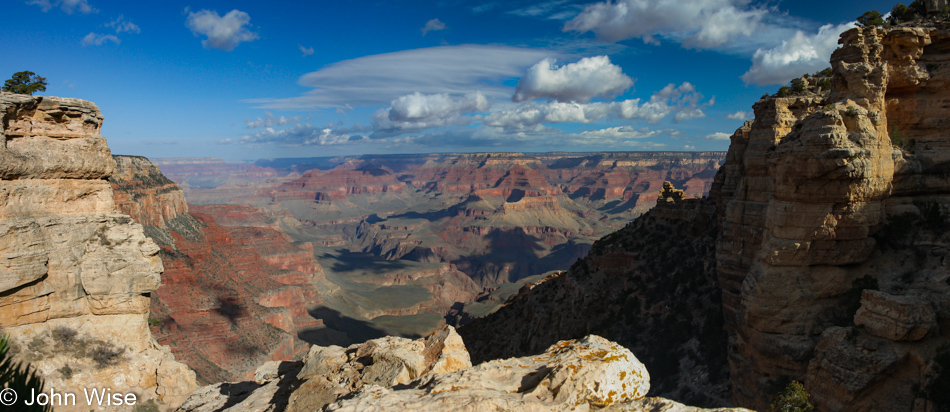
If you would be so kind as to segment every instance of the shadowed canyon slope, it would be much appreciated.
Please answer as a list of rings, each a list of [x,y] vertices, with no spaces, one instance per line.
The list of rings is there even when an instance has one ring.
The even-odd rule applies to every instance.
[[[298,338],[298,334],[314,333],[322,323],[307,312],[322,302],[312,282],[322,276],[322,270],[314,258],[312,245],[305,243],[295,243],[278,229],[274,219],[257,209],[234,205],[188,207],[181,190],[144,157],[116,156],[117,172],[111,178],[119,208],[144,225],[146,233],[158,243],[165,269],[161,287],[152,294],[151,315],[152,332],[160,343],[169,345],[179,358],[196,370],[200,379],[207,382],[250,377],[257,365],[266,361],[294,359],[306,352],[307,344]]]
[[[597,242],[590,256],[567,272],[520,293],[498,312],[459,329],[476,360],[537,353],[553,341],[596,333],[629,346],[650,366],[681,373],[659,392],[682,400],[722,393],[706,386],[708,378],[728,365],[735,404],[767,410],[771,397],[791,379],[802,381],[821,411],[881,410],[924,411],[946,406],[932,400],[941,395],[948,375],[947,346],[950,342],[950,274],[946,261],[950,215],[950,163],[946,123],[950,116],[950,66],[945,62],[950,45],[950,24],[938,22],[923,27],[859,28],[845,32],[832,59],[831,91],[816,86],[818,79],[800,79],[804,90],[786,97],[767,96],[754,105],[755,117],[732,135],[730,150],[707,200],[660,201],[658,207],[620,231]],[[722,325],[728,333],[728,342],[706,326],[718,327],[718,315],[709,314],[721,299],[710,288],[721,289]],[[673,351],[676,359],[663,360],[663,354]],[[715,340],[728,343],[719,349],[712,346]]]

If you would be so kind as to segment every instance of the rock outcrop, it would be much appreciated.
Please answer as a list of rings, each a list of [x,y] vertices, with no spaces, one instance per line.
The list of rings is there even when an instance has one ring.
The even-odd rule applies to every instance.
[[[715,204],[707,199],[682,199],[681,192],[667,186],[665,193],[681,194],[659,199],[655,208],[618,231],[603,238],[594,244],[590,255],[574,264],[568,271],[556,274],[512,297],[495,313],[462,326],[459,330],[471,352],[475,362],[537,354],[561,339],[578,339],[590,333],[601,335],[635,352],[651,372],[653,383],[651,395],[689,401],[701,405],[721,405],[728,402],[728,371],[716,273],[714,240],[717,232]]]
[[[765,98],[754,105],[755,120],[734,133],[728,156],[710,196],[717,199],[722,231],[716,247],[726,321],[731,337],[730,353],[735,403],[764,409],[778,382],[789,378],[803,381],[821,410],[880,410],[909,411],[927,404],[918,388],[928,386],[936,348],[950,341],[937,322],[950,317],[945,304],[950,293],[946,266],[945,219],[950,205],[946,150],[950,71],[944,61],[950,41],[950,27],[943,21],[928,27],[860,28],[845,32],[831,60],[833,73],[830,93]]]
[[[257,371],[254,382],[214,385],[197,390],[181,408],[182,412],[225,411],[406,411],[584,411],[594,409],[610,411],[650,410],[655,411],[702,411],[664,399],[644,397],[650,388],[650,374],[629,350],[598,336],[558,342],[537,356],[490,361],[473,367],[461,339],[449,325],[425,338],[413,341],[401,338],[387,337],[344,348],[314,346],[302,363],[267,363]]]
[[[195,373],[176,361],[167,347],[160,346],[152,339],[148,325],[150,295],[160,286],[162,266],[157,245],[144,235],[142,226],[118,210],[108,180],[116,168],[105,139],[99,133],[103,118],[96,106],[88,101],[53,97],[37,97],[0,93],[0,257],[0,327],[18,343],[20,355],[32,362],[44,376],[48,386],[64,391],[104,384],[116,391],[137,391],[140,400],[155,399],[174,404],[177,398],[195,387]]]
[[[180,188],[164,176],[154,164],[141,157],[116,156],[117,171],[110,180],[114,188],[120,209],[144,224],[145,232],[157,242],[165,270],[162,284],[151,296],[151,332],[159,342],[169,346],[177,357],[195,370],[199,380],[205,383],[250,378],[257,366],[266,361],[298,359],[306,353],[307,345],[301,338],[318,332],[324,323],[310,315],[309,311],[322,303],[313,282],[321,280],[324,272],[313,256],[313,246],[305,242],[295,243],[278,228],[277,219],[265,211],[247,206],[226,205],[189,207]]]

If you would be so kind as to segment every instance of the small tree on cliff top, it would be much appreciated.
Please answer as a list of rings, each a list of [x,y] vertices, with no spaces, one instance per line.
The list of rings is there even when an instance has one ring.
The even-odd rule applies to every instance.
[[[884,27],[886,23],[883,18],[881,14],[876,10],[872,10],[866,12],[857,18],[857,22],[859,26],[864,27]]]
[[[22,71],[14,74],[10,79],[6,80],[2,88],[3,92],[4,91],[20,94],[26,94],[31,95],[35,92],[41,91],[46,91],[46,87],[47,83],[45,78],[37,75],[35,73],[28,71]]]

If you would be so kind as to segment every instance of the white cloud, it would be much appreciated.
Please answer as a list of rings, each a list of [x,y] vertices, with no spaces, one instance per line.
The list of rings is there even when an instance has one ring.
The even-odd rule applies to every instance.
[[[815,35],[807,35],[799,30],[790,39],[783,41],[781,45],[770,49],[758,49],[753,56],[753,65],[742,77],[743,81],[750,84],[783,84],[794,78],[806,73],[817,71],[827,67],[830,55],[837,47],[837,43],[840,33],[857,26],[853,22],[839,25],[823,25]]]
[[[124,15],[119,15],[119,17],[115,20],[104,25],[107,27],[113,28],[117,34],[124,33],[122,32],[140,33],[140,27],[130,21],[124,19]]]
[[[543,123],[563,123],[567,122],[584,123],[590,123],[602,119],[612,112],[611,104],[603,103],[593,103],[585,104],[573,102],[567,103],[552,101],[540,104],[532,103],[520,105],[516,109],[496,111],[483,118],[483,123],[490,126],[516,130],[531,129]]]
[[[313,48],[314,47],[305,47],[302,45],[298,44],[299,49],[302,53],[302,57],[307,57],[305,56],[313,55],[315,52]]]
[[[704,139],[714,141],[723,141],[730,140],[731,135],[727,133],[719,132],[714,132],[716,133],[709,134],[704,137]]]
[[[268,127],[249,135],[244,136],[237,140],[225,139],[218,142],[222,144],[244,144],[248,145],[271,144],[277,144],[283,146],[320,146],[344,144],[364,140],[364,136],[335,131],[329,127],[316,127],[310,124],[298,124],[290,128],[279,130]]]
[[[745,111],[737,111],[737,112],[727,115],[726,118],[732,120],[748,120],[752,115],[753,114]]]
[[[526,7],[516,9],[508,12],[510,14],[525,17],[545,18],[551,20],[565,20],[575,16],[581,10],[581,6],[572,3],[568,0],[551,0],[543,3],[532,4]]]
[[[444,30],[448,27],[437,18],[430,20],[426,23],[424,27],[420,29],[424,37],[428,32],[433,31],[439,31]]]
[[[196,35],[206,35],[206,39],[202,41],[202,45],[208,49],[212,48],[231,52],[238,44],[255,40],[259,37],[257,33],[251,32],[246,26],[251,22],[248,13],[234,9],[221,17],[216,11],[204,10],[196,12],[188,12],[186,26]]]
[[[400,97],[392,101],[388,116],[391,121],[410,121],[440,118],[464,112],[483,111],[489,109],[487,99],[479,92],[472,93],[458,97],[454,97],[447,94],[440,94],[424,95],[418,92],[413,94]]]
[[[707,48],[722,46],[739,37],[752,35],[758,28],[768,11],[762,8],[751,7],[748,0],[683,0],[679,1],[659,0],[620,0],[597,3],[586,6],[582,12],[563,26],[564,31],[587,32],[594,32],[598,38],[609,41],[618,41],[637,37],[649,44],[659,44],[657,37],[666,37],[680,40],[686,47]]]
[[[60,0],[56,1],[46,0],[28,0],[25,4],[36,5],[40,6],[43,12],[47,12],[54,7],[58,7],[67,14],[72,14],[77,11],[84,14],[95,13],[99,11],[90,6],[87,0]]]
[[[263,127],[270,127],[300,122],[300,117],[294,117],[288,118],[284,116],[276,117],[270,112],[266,112],[263,118],[259,117],[254,120],[246,119],[247,128],[251,129]]]
[[[692,145],[689,145],[687,144],[683,146],[683,149],[688,151],[692,151],[696,149],[696,146]]]
[[[685,82],[679,86],[670,84],[653,95],[648,101],[641,103],[641,99],[631,99],[615,102],[605,103],[601,102],[587,103],[549,101],[545,103],[525,103],[513,109],[495,111],[484,117],[483,124],[514,130],[531,130],[540,124],[563,123],[590,123],[608,117],[630,120],[637,119],[655,123],[672,114],[677,122],[705,116],[701,108],[714,104],[712,100],[701,104],[702,95],[696,91],[692,84]]]
[[[680,133],[677,130],[671,129],[652,130],[647,128],[636,128],[632,126],[619,126],[595,130],[587,131],[576,134],[576,137],[590,139],[611,139],[615,140],[640,139],[665,135],[675,135]]]
[[[330,108],[349,104],[355,106],[385,106],[398,97],[418,92],[424,94],[446,93],[452,95],[465,94],[478,89],[488,98],[506,98],[510,96],[510,87],[503,86],[502,81],[522,75],[526,68],[544,58],[556,54],[551,51],[503,46],[462,45],[458,46],[442,46],[374,55],[338,62],[320,70],[306,74],[297,83],[314,89],[302,96],[282,99],[254,99],[247,102],[260,104],[261,108],[278,109]]]
[[[613,97],[625,91],[633,85],[634,80],[624,74],[619,66],[612,64],[607,56],[586,57],[577,62],[557,67],[554,59],[547,58],[529,68],[524,76],[519,80],[512,100],[517,102],[542,98],[551,98],[561,102],[576,101],[584,104],[597,96]]]
[[[460,96],[452,96],[448,94],[435,94],[425,95],[418,92],[392,100],[390,108],[379,110],[374,116],[374,126],[377,132],[373,137],[382,137],[407,131],[412,131],[436,127],[454,126],[470,124],[475,118],[462,114],[480,111],[486,111],[489,107],[489,103],[483,94],[479,92],[470,93]]]
[[[108,42],[112,42],[116,44],[120,44],[120,40],[117,36],[110,34],[99,34],[91,32],[82,38],[81,42],[82,46],[88,46],[92,45],[96,46],[100,46]]]

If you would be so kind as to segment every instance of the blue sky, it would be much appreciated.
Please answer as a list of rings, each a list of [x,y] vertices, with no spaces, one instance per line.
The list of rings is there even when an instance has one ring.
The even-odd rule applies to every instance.
[[[841,32],[866,9],[889,11],[893,1],[850,2],[717,0],[511,1],[338,1],[328,2],[190,1],[140,2],[85,0],[7,0],[0,38],[5,58],[0,60],[1,77],[26,69],[48,78],[47,95],[83,98],[97,103],[106,117],[103,131],[114,153],[162,157],[219,157],[231,160],[385,153],[504,151],[726,150],[729,135],[751,114],[752,103],[796,75],[824,68]]]

